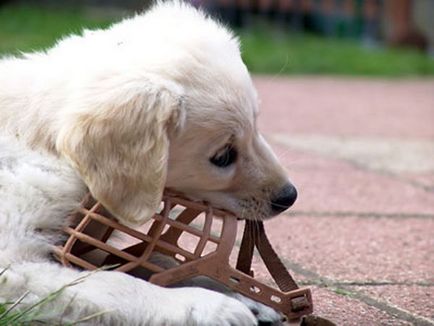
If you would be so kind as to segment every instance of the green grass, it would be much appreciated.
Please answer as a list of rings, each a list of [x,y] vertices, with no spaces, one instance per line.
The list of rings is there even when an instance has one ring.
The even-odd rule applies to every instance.
[[[245,31],[241,33],[244,60],[252,70],[259,73],[320,74],[347,75],[376,76],[398,77],[407,76],[419,76],[434,75],[434,59],[418,51],[409,49],[368,48],[363,46],[360,42],[355,40],[326,38],[305,34],[285,34],[267,29],[257,29],[253,31]]]
[[[57,306],[54,301],[68,288],[77,285],[83,281],[94,272],[91,272],[80,277],[61,287],[57,290],[50,293],[45,297],[31,305],[24,308],[20,304],[25,300],[30,293],[28,292],[23,293],[20,298],[13,302],[6,302],[0,303],[0,326],[48,325],[70,326],[82,324],[107,312],[103,311],[87,316],[75,321],[65,321],[63,317],[65,311],[69,308],[68,305],[64,306]],[[7,276],[4,276],[8,268],[0,270],[0,284],[7,282]],[[50,311],[50,316],[46,314]]]
[[[76,8],[64,9],[44,9],[28,6],[6,6],[0,8],[0,54],[15,54],[21,51],[26,52],[43,49],[54,44],[55,40],[65,35],[78,32],[84,27],[91,28],[104,27],[110,24],[109,18],[88,15]]]
[[[364,47],[360,42],[353,40],[323,38],[311,35],[282,33],[265,26],[239,32],[242,42],[243,56],[250,70],[255,73],[278,74],[318,74],[398,77],[417,76],[434,76],[434,59],[414,50],[403,49],[369,48]],[[84,27],[93,28],[106,26],[112,21],[108,17],[93,15],[77,9],[39,9],[35,7],[23,6],[0,7],[0,54],[25,52],[45,48],[54,44],[55,40],[62,36],[73,32],[77,32]]]

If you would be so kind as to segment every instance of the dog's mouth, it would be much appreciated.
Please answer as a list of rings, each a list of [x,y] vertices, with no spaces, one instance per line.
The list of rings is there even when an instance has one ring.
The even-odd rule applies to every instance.
[[[209,191],[185,190],[181,190],[170,188],[166,188],[166,192],[173,194],[178,194],[190,200],[199,202],[203,202],[212,206],[218,209],[225,210],[229,212],[234,215],[239,216],[239,210],[237,206],[235,197],[227,193],[215,191]]]
[[[269,198],[260,198],[253,196],[240,197],[235,194],[217,191],[180,191],[169,189],[173,193],[179,193],[191,200],[205,202],[216,208],[228,211],[235,215],[240,219],[255,220],[265,220],[270,219],[278,215],[293,205],[297,197],[297,192],[294,187],[293,190],[288,189],[281,191],[279,196],[275,196],[272,200]]]

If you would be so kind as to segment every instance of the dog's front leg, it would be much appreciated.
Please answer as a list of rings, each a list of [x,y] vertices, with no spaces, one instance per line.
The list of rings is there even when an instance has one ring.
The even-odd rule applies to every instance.
[[[245,305],[236,300],[215,292],[199,288],[162,288],[123,273],[108,271],[102,271],[91,273],[80,272],[72,269],[66,268],[51,262],[42,263],[24,263],[11,265],[0,277],[0,300],[5,301],[15,300],[25,292],[30,291],[20,306],[24,309],[38,301],[67,284],[76,284],[66,287],[55,300],[44,304],[39,319],[44,319],[48,322],[73,322],[94,314],[100,314],[88,320],[87,324],[104,325],[255,325],[256,321],[253,315]],[[82,281],[75,282],[78,278]]]
[[[198,276],[180,282],[174,285],[174,287],[182,288],[185,287],[198,287],[221,293],[238,300],[249,308],[255,316],[259,324],[278,326],[278,325],[282,325],[282,315],[273,309],[263,304],[253,300],[245,296],[231,290],[224,285],[208,277],[202,276]],[[152,255],[150,261],[155,264],[166,269],[170,269],[179,265],[178,262],[171,257],[157,253]]]
[[[225,286],[217,282],[210,278],[203,276],[199,276],[182,282],[176,285],[182,287],[199,287],[222,293],[241,302],[249,308],[255,316],[259,323],[260,324],[277,326],[278,325],[282,325],[282,315],[275,310],[259,302],[253,300],[243,295],[238,293],[231,290]]]

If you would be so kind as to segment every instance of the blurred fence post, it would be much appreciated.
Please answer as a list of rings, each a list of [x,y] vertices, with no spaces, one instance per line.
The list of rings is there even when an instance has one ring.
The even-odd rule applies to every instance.
[[[427,38],[416,29],[412,21],[412,6],[413,2],[410,0],[385,0],[385,34],[387,43],[397,46],[411,46],[426,50],[427,46]]]
[[[415,25],[417,29],[424,33],[427,41],[427,49],[429,54],[434,57],[434,0],[418,0],[414,3],[413,12],[413,20]]]
[[[361,35],[365,42],[373,43],[379,39],[380,35],[380,30],[382,9],[383,9],[380,3],[380,0],[364,0],[361,15],[362,13],[363,21],[361,32]]]
[[[297,31],[301,31],[302,29],[302,18],[303,20],[302,13],[302,1],[304,0],[292,0],[292,14],[290,18],[290,25],[293,30]]]

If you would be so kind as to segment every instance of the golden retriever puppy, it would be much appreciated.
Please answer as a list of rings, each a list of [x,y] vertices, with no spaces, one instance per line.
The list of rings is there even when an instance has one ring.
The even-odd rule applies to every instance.
[[[241,59],[238,41],[226,28],[190,6],[175,1],[158,4],[145,14],[127,19],[104,30],[84,31],[82,35],[68,36],[45,52],[5,58],[0,61],[0,120],[1,134],[10,136],[0,141],[0,200],[9,204],[0,208],[0,269],[9,266],[0,277],[0,301],[16,300],[24,291],[31,291],[22,305],[31,304],[51,291],[80,276],[82,272],[62,267],[49,259],[50,246],[56,241],[52,231],[58,230],[87,188],[124,224],[138,225],[147,221],[159,205],[164,187],[168,187],[234,212],[247,219],[266,219],[292,206],[297,194],[275,156],[256,128],[258,108],[257,96],[249,74]],[[135,325],[251,325],[257,322],[244,303],[215,292],[198,288],[164,289],[126,275],[114,272],[99,272],[90,276],[80,283],[65,290],[56,302],[57,306],[68,305],[62,313],[64,320],[73,320],[86,314],[108,311],[91,321],[97,323]]]

